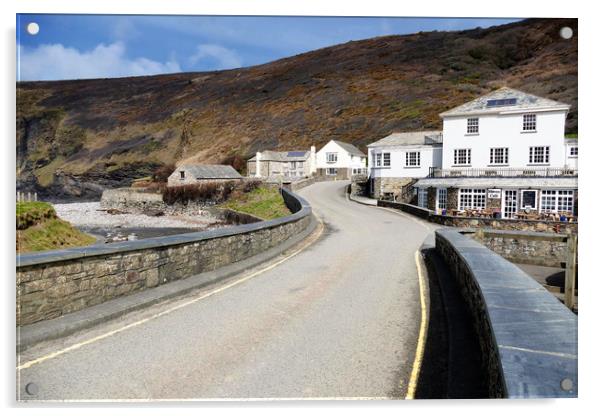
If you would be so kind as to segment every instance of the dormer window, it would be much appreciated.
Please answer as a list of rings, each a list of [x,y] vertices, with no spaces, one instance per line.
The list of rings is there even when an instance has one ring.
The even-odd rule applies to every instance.
[[[467,121],[467,134],[478,134],[479,132],[479,119],[477,118],[468,118]]]
[[[524,114],[523,117],[523,131],[536,131],[536,114]]]

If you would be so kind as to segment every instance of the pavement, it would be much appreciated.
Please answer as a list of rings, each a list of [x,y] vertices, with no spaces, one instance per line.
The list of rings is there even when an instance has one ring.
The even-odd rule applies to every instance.
[[[181,297],[139,310],[72,335],[33,346],[19,356],[17,375],[18,398],[22,400],[107,400],[273,398],[401,398],[405,396],[413,365],[421,319],[419,284],[415,253],[432,230],[430,225],[405,214],[355,203],[345,197],[346,182],[321,182],[298,192],[308,200],[324,226],[322,235],[313,243],[251,273],[247,272]]]

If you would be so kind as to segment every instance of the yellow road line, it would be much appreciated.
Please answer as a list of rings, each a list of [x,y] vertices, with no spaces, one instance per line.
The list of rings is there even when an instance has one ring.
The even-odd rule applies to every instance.
[[[274,268],[300,253],[312,244],[319,238],[323,231],[323,222],[316,216],[318,223],[318,229],[310,239],[300,248],[286,257],[279,260],[262,269],[248,275],[235,281],[204,294],[198,297],[151,316],[129,324],[119,328],[81,342],[77,343],[65,348],[46,355],[17,366],[17,370],[22,370],[72,351],[122,332],[128,329],[133,328],[155,319],[173,312],[234,287],[247,281],[261,274]]]
[[[414,399],[424,353],[426,330],[427,321],[426,304],[425,284],[422,269],[419,251],[415,251],[415,260],[418,273],[420,292],[421,316],[421,321],[418,340],[411,374],[408,383],[408,387],[405,399]]]

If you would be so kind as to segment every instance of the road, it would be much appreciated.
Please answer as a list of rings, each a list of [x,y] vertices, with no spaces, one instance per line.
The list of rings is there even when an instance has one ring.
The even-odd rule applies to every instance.
[[[203,296],[215,287],[155,306],[74,336],[33,347],[22,355],[21,363],[42,357],[42,361],[18,371],[18,388],[21,398],[26,400],[252,398],[404,398],[413,364],[421,319],[419,280],[414,254],[429,233],[428,225],[410,217],[380,208],[364,206],[345,199],[343,182],[322,182],[299,191],[311,203],[315,214],[324,222],[324,231],[317,241],[286,261],[250,279],[209,296]],[[33,395],[25,394],[25,386],[33,382]]]

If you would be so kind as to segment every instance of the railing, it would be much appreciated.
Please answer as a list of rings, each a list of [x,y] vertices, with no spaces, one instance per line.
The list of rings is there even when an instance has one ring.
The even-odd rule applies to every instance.
[[[495,167],[489,168],[443,169],[430,167],[428,178],[457,177],[577,177],[578,173],[577,169],[565,168],[496,168]]]

